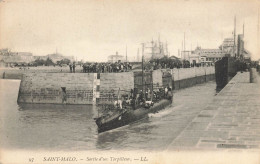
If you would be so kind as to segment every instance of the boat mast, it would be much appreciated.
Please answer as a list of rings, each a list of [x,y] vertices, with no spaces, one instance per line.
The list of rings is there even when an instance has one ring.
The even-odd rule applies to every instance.
[[[117,101],[118,104],[119,99],[120,87],[118,90]]]
[[[152,53],[151,51],[152,56],[151,54],[151,59],[154,59],[154,42],[152,37],[151,45],[152,44],[151,49]]]
[[[185,52],[185,31],[184,34],[184,59],[186,59]]]
[[[127,44],[126,46],[126,63],[127,61]]]
[[[137,62],[141,61],[140,60],[139,57],[140,59],[139,54],[139,49],[138,47],[137,54]]]
[[[257,44],[256,42],[257,45],[255,46],[259,47],[259,9],[258,7],[257,16]],[[259,49],[258,47],[257,52],[259,55]]]
[[[181,56],[182,61],[184,59],[183,55],[184,51],[184,47],[183,49],[184,45],[182,40],[182,43]]]
[[[236,59],[236,51],[235,53],[236,49],[235,50],[236,42],[236,17],[235,15],[234,22],[234,40],[233,51],[233,55]]]
[[[244,37],[244,22],[243,24],[243,39]]]
[[[186,56],[185,47],[185,31],[184,34],[184,38],[183,45],[184,49],[183,52],[183,56],[182,67],[184,67],[184,60],[186,60]]]
[[[142,91],[144,94],[144,43],[142,43]]]
[[[167,57],[169,57],[168,50],[168,44],[166,40],[166,51]]]

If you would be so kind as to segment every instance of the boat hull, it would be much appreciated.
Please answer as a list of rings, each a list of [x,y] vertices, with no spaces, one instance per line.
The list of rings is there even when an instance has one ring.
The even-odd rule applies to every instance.
[[[235,60],[235,58],[231,57],[223,57],[223,58],[215,63],[215,76],[217,88],[217,90],[220,90],[225,87],[228,82],[236,75],[238,69],[237,68],[237,64]]]
[[[102,133],[103,132],[121,127],[129,124],[142,119],[148,116],[149,113],[154,113],[160,110],[164,109],[164,108],[172,103],[172,100],[162,99],[164,100],[160,100],[157,104],[156,102],[152,107],[148,108],[141,107],[135,110],[129,110],[117,116],[111,120],[107,122],[103,123],[101,123],[102,118],[98,118],[96,121],[96,123],[98,127],[98,133]]]

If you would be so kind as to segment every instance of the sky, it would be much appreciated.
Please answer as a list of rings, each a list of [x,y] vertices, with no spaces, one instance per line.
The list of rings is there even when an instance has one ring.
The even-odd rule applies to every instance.
[[[178,49],[182,49],[182,43],[185,32],[186,50],[194,49],[197,45],[203,48],[218,48],[222,42],[224,38],[232,37],[232,33],[234,29],[234,18],[236,15],[236,33],[242,33],[244,23],[245,27],[245,48],[251,52],[254,60],[260,58],[257,39],[258,34],[258,19],[259,1],[255,0],[231,0],[227,1],[217,0],[112,0],[28,0],[0,0],[0,48],[8,48],[13,51],[26,52],[31,52],[36,56],[41,55],[45,55],[57,52],[69,56],[73,56],[79,60],[90,61],[107,61],[108,56],[116,53],[117,50],[120,55],[126,55],[126,45],[127,49],[128,58],[136,58],[139,47],[141,53],[141,43],[153,40],[157,40],[160,34],[160,40],[168,43],[168,50],[171,55],[178,56]]]

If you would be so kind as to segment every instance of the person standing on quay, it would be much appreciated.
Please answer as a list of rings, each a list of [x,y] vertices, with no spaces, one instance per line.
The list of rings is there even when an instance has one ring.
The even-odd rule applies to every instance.
[[[75,67],[76,67],[74,62],[73,65],[73,73],[75,73]]]
[[[72,73],[72,65],[71,64],[69,65],[70,69],[70,73]]]

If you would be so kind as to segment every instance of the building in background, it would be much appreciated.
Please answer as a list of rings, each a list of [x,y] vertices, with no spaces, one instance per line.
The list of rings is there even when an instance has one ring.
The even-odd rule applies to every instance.
[[[198,55],[200,59],[200,63],[210,63],[208,64],[214,63],[218,60],[219,60],[223,57],[225,56],[225,52],[224,52],[220,49],[202,49],[201,47],[197,47],[194,51],[194,53]]]
[[[211,64],[216,62],[216,61],[221,59],[225,54],[221,49],[203,49],[200,47],[196,47],[196,49],[191,51],[182,51],[181,54],[181,59],[183,60],[187,60],[192,64]]]
[[[47,60],[48,56],[44,55],[46,56],[34,56],[34,59],[37,60],[37,59],[40,60]]]
[[[248,60],[251,58],[251,53],[247,50],[244,47],[244,34],[238,34],[237,37],[237,41],[235,45],[234,40],[234,38],[225,38],[223,42],[219,48],[225,53],[223,54],[229,54],[231,56],[236,57],[243,60],[243,59]]]
[[[56,64],[58,60],[59,61],[62,61],[60,60],[66,59],[70,60],[72,62],[76,61],[74,60],[74,56],[65,56],[61,54],[57,53],[52,53],[54,54],[50,54],[43,56],[34,56],[34,60],[38,59],[43,60],[47,60],[48,58],[52,60],[52,62]]]
[[[22,62],[29,63],[34,61],[34,57],[32,53],[28,52],[17,52],[16,54],[20,59]]]
[[[1,49],[0,51],[0,55],[1,67],[7,67],[16,65],[20,65],[24,64],[25,65],[33,61],[34,61],[34,57],[33,57],[32,53],[28,52],[13,52],[8,49]]]
[[[251,59],[251,54],[248,50],[244,49],[243,54],[243,59],[247,61],[250,61]]]
[[[117,51],[115,55],[112,55],[108,56],[108,62],[113,63],[121,61],[119,62],[125,62],[126,60],[124,56],[118,54],[118,53]]]
[[[69,61],[74,62],[74,57],[72,56],[65,56],[61,54],[57,53],[52,53],[54,54],[50,54],[46,56],[48,57],[54,62],[52,63],[57,63],[57,61],[62,61],[60,60],[66,59],[71,60]]]
[[[180,58],[173,55],[174,56],[170,56],[169,58],[175,60],[182,60]]]
[[[29,52],[13,52],[8,49],[1,49],[0,51],[0,55],[1,67],[6,67],[18,65],[29,65],[27,64],[32,63],[36,60],[39,59],[46,60],[49,58],[56,64],[57,61],[59,61],[63,59],[68,59],[72,62],[74,61],[74,57],[72,56],[64,56],[60,54],[51,54],[43,56],[33,56],[33,54]]]
[[[194,65],[201,63],[201,60],[199,55],[195,53],[193,52],[195,51],[192,51],[189,57],[189,62]]]
[[[220,46],[219,49],[223,51],[224,53],[232,55],[234,51],[235,49],[236,51],[236,47],[234,47],[234,38],[225,38],[223,42]]]

